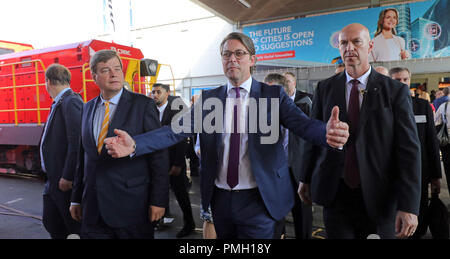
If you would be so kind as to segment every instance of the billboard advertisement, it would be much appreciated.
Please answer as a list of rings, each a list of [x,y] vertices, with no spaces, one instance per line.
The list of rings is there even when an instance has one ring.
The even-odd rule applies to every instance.
[[[450,0],[433,0],[427,1],[380,7],[338,13],[248,26],[243,28],[243,32],[252,38],[255,44],[258,61],[279,60],[292,60],[328,64],[333,63],[339,55],[338,42],[339,30],[351,23],[361,23],[369,29],[370,35],[374,41],[374,45],[379,44],[378,48],[382,50],[384,46],[398,45],[399,50],[391,57],[375,54],[372,58],[376,61],[384,61],[417,58],[441,57],[450,56]],[[395,27],[395,33],[390,41],[382,39],[380,44],[378,38],[374,39],[377,31],[380,13],[388,8],[395,8],[397,14]],[[399,53],[403,51],[407,51],[407,56]]]

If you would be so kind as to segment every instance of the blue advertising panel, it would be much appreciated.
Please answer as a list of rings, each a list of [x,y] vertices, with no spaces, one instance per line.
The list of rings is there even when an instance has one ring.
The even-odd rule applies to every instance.
[[[396,27],[397,35],[404,40],[404,48],[409,52],[409,58],[418,58],[450,56],[450,14],[450,5],[449,0],[432,0],[428,1],[381,7],[317,16],[244,27],[243,32],[252,38],[255,44],[257,57],[259,61],[279,59],[287,59],[328,64],[333,63],[334,58],[339,57],[338,36],[340,29],[351,23],[361,23],[368,28],[372,39],[377,29],[377,24],[380,12],[387,8],[394,8],[399,12],[398,23]]]

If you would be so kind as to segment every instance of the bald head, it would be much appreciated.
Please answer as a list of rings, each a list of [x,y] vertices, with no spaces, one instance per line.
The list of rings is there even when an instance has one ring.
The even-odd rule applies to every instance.
[[[370,40],[370,35],[368,29],[362,24],[355,23],[346,26],[342,29],[339,35],[339,48],[342,60],[343,60],[347,71],[353,78],[357,78],[363,75],[370,67],[368,59],[369,54],[372,50],[373,43]]]
[[[342,33],[355,33],[360,34],[361,32],[361,36],[367,39],[367,41],[370,41],[370,35],[369,31],[367,27],[361,24],[357,23],[353,23],[346,26],[342,29],[341,28],[340,37]]]

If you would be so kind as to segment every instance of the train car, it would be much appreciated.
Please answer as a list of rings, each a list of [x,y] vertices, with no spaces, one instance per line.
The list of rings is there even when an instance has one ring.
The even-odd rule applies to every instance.
[[[37,49],[0,55],[0,172],[39,174],[40,170],[39,142],[46,119],[49,113],[52,100],[45,88],[45,71],[48,66],[54,63],[62,64],[70,70],[72,76],[71,88],[82,96],[85,103],[99,94],[99,90],[91,78],[89,63],[91,56],[98,50],[107,49],[116,50],[123,62],[123,69],[126,83],[125,87],[132,91],[144,94],[150,90],[152,84],[156,82],[160,67],[157,60],[145,59],[141,51],[137,48],[96,40],[91,40],[43,49]]]
[[[20,43],[7,41],[0,40],[0,55],[4,54],[13,53],[29,50],[33,50],[33,46],[29,44]]]

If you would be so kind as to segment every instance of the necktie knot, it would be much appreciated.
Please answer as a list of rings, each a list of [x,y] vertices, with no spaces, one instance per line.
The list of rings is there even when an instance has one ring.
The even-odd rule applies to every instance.
[[[234,89],[236,92],[236,98],[240,98],[240,87],[234,87]]]

